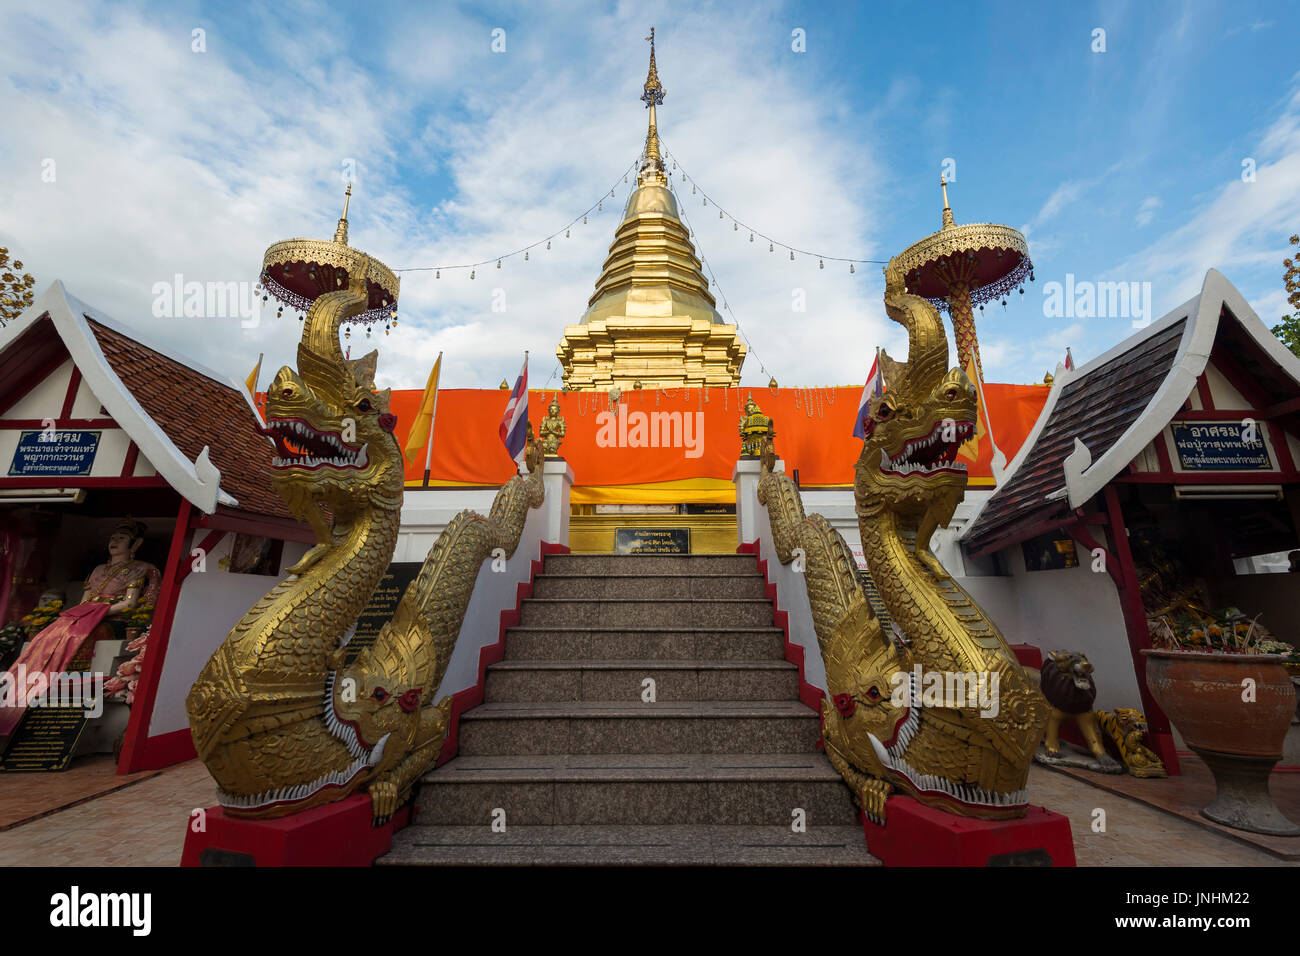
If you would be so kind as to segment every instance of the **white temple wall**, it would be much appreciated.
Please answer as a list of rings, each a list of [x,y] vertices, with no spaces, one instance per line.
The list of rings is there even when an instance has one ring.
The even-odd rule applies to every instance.
[[[189,729],[189,723],[184,701],[200,671],[242,616],[284,576],[230,573],[218,570],[219,549],[215,548],[207,557],[206,571],[190,573],[182,583],[148,731],[149,737]],[[298,542],[284,542],[281,569],[293,564],[305,554],[308,546]]]
[[[456,514],[463,510],[472,510],[487,516],[499,488],[464,488],[408,489],[404,492],[399,534],[393,558],[393,562],[422,562],[437,538]]]
[[[494,572],[492,559],[484,561],[480,569],[455,648],[442,682],[433,699],[435,703],[447,695],[456,693],[477,685],[479,657],[482,648],[496,644],[500,636],[501,612],[517,607],[518,585],[531,580],[533,560],[541,560],[541,548],[547,523],[545,504],[537,508],[530,509],[515,552],[506,562],[504,570]],[[476,509],[486,515],[495,492],[491,492],[487,505]]]
[[[53,372],[47,376],[5,413],[6,419],[39,421],[54,420],[60,418],[74,364],[69,358]],[[120,475],[131,440],[125,431],[119,428],[106,427],[93,429],[101,433],[89,477],[116,477]],[[93,419],[106,417],[100,414],[101,403],[83,379],[79,384],[71,415],[75,419]],[[18,429],[0,429],[0,461],[12,462],[22,431]],[[134,474],[153,474],[153,470],[140,455]],[[74,479],[70,476],[69,483],[74,485]],[[146,466],[141,472],[141,463]]]
[[[1073,568],[1026,572],[1021,548],[1017,545],[1000,552],[1013,576],[997,578],[971,578],[961,581],[982,604],[977,588],[990,581],[1006,582],[1006,594],[1015,601],[1015,609],[1004,606],[1000,614],[989,607],[985,608],[1009,642],[1035,645],[1045,654],[1055,650],[1082,651],[1093,665],[1097,688],[1096,709],[1131,707],[1141,709],[1141,701],[1119,595],[1110,574],[1091,570],[1091,555],[1079,548],[1080,566]]]

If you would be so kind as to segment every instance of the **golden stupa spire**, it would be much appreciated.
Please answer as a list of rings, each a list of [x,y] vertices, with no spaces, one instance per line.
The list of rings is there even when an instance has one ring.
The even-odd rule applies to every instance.
[[[650,36],[645,38],[651,44],[649,67],[642,98],[649,110],[649,120],[644,155],[637,181],[639,186],[653,182],[664,186],[667,182],[660,151],[656,121],[656,106],[662,104],[665,94],[657,72],[654,44],[654,30],[652,26]]]
[[[946,229],[955,227],[955,221],[950,207],[946,190],[947,183],[945,178],[941,173],[941,188],[943,196],[942,229]]]
[[[347,244],[348,234],[348,220],[347,218],[351,192],[351,183],[349,182],[346,189],[345,196],[345,203],[342,215],[338,222],[334,239],[335,243]]]

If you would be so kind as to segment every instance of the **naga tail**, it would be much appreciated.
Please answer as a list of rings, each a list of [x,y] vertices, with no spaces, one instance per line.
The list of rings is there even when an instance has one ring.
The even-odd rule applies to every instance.
[[[397,677],[409,686],[422,686],[422,704],[427,704],[436,693],[449,664],[482,563],[500,548],[508,559],[515,552],[530,510],[539,506],[544,498],[540,446],[533,444],[530,436],[529,474],[512,477],[496,495],[488,518],[468,509],[454,516],[431,548],[415,580],[408,586],[391,621],[384,625],[372,648],[363,651],[368,668]]]
[[[802,551],[803,571],[816,634],[824,657],[836,628],[854,606],[867,607],[866,614],[872,616],[856,573],[856,561],[840,533],[820,514],[806,515],[800,495],[792,480],[784,474],[772,470],[775,457],[770,438],[765,440],[762,475],[757,490],[757,500],[767,508],[777,560],[787,565]]]

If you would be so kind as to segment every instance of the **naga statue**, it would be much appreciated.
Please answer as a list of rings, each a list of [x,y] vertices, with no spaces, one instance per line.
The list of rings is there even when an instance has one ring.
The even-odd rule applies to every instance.
[[[900,364],[881,354],[888,391],[870,401],[862,453],[856,465],[854,493],[864,556],[880,599],[893,621],[886,633],[857,577],[854,559],[841,535],[820,515],[805,516],[798,490],[786,475],[774,471],[775,454],[768,440],[757,497],[768,509],[777,559],[786,564],[802,548],[805,582],[826,674],[828,697],[822,701],[823,746],[832,764],[850,786],[860,807],[873,820],[884,823],[886,798],[896,789],[928,806],[965,816],[992,819],[1022,816],[1028,811],[1026,777],[1049,712],[1048,705],[994,624],[945,570],[928,548],[936,528],[947,526],[964,494],[968,476],[956,452],[975,432],[976,393],[961,369],[947,369],[947,344],[939,314],[924,298],[906,293],[900,269],[892,259],[886,271],[885,307],[890,317],[908,329],[909,361]]]
[[[267,391],[265,434],[275,441],[272,485],[294,514],[311,525],[318,542],[236,625],[202,671],[186,699],[195,748],[219,786],[218,800],[229,816],[249,818],[279,817],[340,800],[366,788],[376,824],[388,819],[407,798],[416,780],[436,763],[449,727],[451,697],[432,703],[449,662],[482,562],[498,547],[513,555],[529,510],[543,501],[540,447],[530,441],[527,474],[511,478],[496,496],[489,518],[464,510],[447,525],[374,643],[348,660],[345,638],[387,570],[397,539],[404,483],[402,458],[387,391],[374,388],[377,353],[346,361],[339,346],[339,324],[363,312],[370,260],[362,256],[345,289],[320,295],[308,310],[298,351],[298,372],[282,367]]]

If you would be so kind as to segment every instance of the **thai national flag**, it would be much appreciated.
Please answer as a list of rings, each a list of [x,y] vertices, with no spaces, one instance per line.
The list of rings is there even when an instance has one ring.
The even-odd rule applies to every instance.
[[[501,439],[511,457],[519,466],[522,474],[524,465],[526,441],[529,431],[527,399],[527,356],[522,369],[512,390],[499,431]]]
[[[885,384],[879,365],[879,349],[877,349],[876,358],[872,366],[862,392],[857,413],[853,432],[854,436],[865,440],[866,434],[864,423],[865,419],[868,415],[868,403],[871,398],[879,398],[883,393]]]

